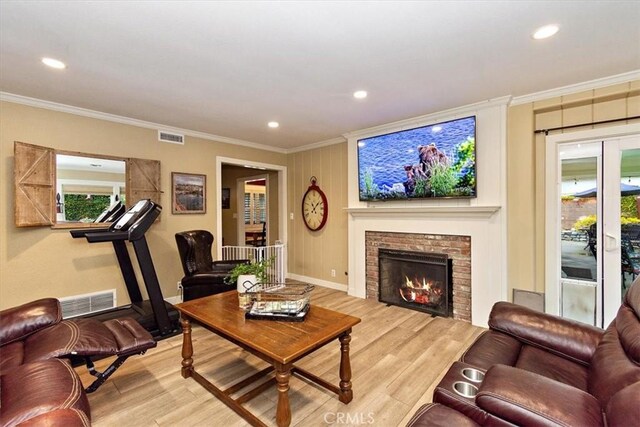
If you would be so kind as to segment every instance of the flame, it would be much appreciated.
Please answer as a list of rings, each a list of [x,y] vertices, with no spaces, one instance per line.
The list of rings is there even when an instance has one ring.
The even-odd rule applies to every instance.
[[[414,302],[416,298],[416,293],[413,291],[409,291],[409,295],[410,299],[407,299],[404,294],[402,290],[403,289],[398,289],[399,292],[402,299],[407,302]]]
[[[410,288],[414,288],[414,286],[412,280],[410,280],[406,275],[405,277],[406,283],[406,287]]]
[[[429,280],[424,277],[420,278],[416,276],[412,279],[405,275],[405,283],[398,290],[402,299],[407,302],[425,304],[431,303],[433,300],[437,300],[445,291],[439,286],[437,281]]]

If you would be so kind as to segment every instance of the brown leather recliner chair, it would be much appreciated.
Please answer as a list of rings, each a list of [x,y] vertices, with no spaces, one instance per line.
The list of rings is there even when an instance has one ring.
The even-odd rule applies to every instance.
[[[176,233],[175,237],[180,257],[185,275],[181,281],[181,285],[183,289],[183,300],[187,301],[206,296],[220,293],[236,289],[236,284],[225,284],[225,279],[236,265],[249,262],[245,260],[213,261],[211,252],[214,239],[212,234],[205,230],[193,230]]]
[[[489,327],[449,370],[434,391],[433,403],[422,407],[410,422],[410,426],[432,426],[443,425],[448,415],[459,418],[462,413],[469,425],[510,425],[619,426],[638,425],[640,418],[640,278],[629,289],[615,319],[606,330],[538,312],[506,302],[495,303],[490,315]],[[473,368],[485,375],[472,381],[463,375],[464,368]],[[455,383],[465,383],[472,386],[463,388]],[[455,387],[464,392],[464,396],[455,391]]]
[[[143,353],[156,344],[151,335],[132,319],[113,319],[103,323],[94,319],[80,319],[62,320],[59,300],[51,298],[46,298],[1,311],[0,318],[0,426],[31,425],[64,426],[90,425],[90,411],[86,393],[94,391],[130,356]],[[85,390],[69,361],[77,358],[85,361],[90,371],[97,379]],[[103,373],[95,371],[91,358],[118,355],[116,360]]]

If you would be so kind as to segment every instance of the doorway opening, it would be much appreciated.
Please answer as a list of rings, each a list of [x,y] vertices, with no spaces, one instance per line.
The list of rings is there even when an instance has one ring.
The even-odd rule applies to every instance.
[[[230,158],[218,157],[216,161],[217,178],[216,183],[217,194],[221,195],[216,202],[217,210],[216,227],[217,233],[216,250],[220,260],[223,256],[222,246],[229,247],[263,247],[277,244],[286,247],[287,235],[286,219],[287,215],[287,166],[268,164]],[[279,261],[282,266],[286,266],[286,248]]]

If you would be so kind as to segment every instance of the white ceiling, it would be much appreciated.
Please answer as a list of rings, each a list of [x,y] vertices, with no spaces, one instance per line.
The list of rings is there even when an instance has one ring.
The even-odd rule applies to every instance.
[[[287,149],[327,140],[348,132],[506,95],[522,95],[640,69],[640,1],[570,1],[288,2],[148,2],[5,1],[0,2],[0,91]],[[556,22],[561,31],[551,39],[535,42],[530,36],[535,27]],[[68,68],[62,71],[49,69],[39,62],[44,55],[66,61]],[[351,94],[360,88],[369,91],[369,98],[357,102]],[[274,131],[265,125],[273,119],[282,125]]]
[[[115,173],[124,175],[126,171],[126,164],[124,160],[113,160],[101,158],[94,158],[68,155],[56,154],[56,166],[57,170],[71,170],[86,171],[108,173]]]

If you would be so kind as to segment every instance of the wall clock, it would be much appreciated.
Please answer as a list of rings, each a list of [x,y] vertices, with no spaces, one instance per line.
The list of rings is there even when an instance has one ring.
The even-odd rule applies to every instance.
[[[323,191],[316,185],[317,179],[314,175],[310,180],[311,184],[305,193],[302,200],[302,213],[304,222],[307,228],[312,231],[319,231],[326,223],[328,215],[328,206],[327,199]]]

